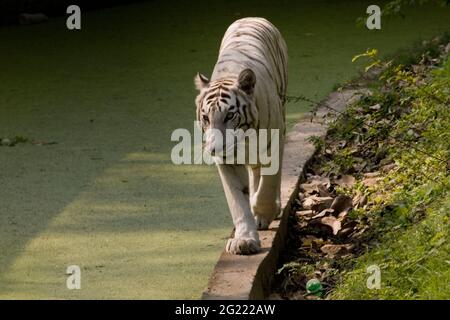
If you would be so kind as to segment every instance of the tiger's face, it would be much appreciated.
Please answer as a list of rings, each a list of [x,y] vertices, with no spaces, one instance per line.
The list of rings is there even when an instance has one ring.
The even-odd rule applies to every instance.
[[[213,156],[223,154],[235,146],[235,141],[231,142],[226,140],[226,133],[228,129],[235,131],[239,129],[245,131],[251,128],[256,129],[258,117],[253,94],[256,81],[256,77],[253,71],[249,69],[245,69],[239,75],[237,79],[221,79],[216,81],[210,82],[208,78],[200,74],[195,77],[194,82],[199,93],[196,99],[197,113],[197,120],[201,125],[202,129],[206,136],[205,149]]]

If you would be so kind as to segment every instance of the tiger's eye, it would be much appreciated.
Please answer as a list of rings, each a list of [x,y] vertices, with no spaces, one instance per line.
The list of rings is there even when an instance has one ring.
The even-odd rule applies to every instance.
[[[207,124],[209,123],[209,119],[208,115],[203,115],[203,119],[202,117],[203,121],[204,122]]]
[[[235,113],[231,112],[228,112],[225,118],[225,121],[229,121],[230,120],[234,117]]]

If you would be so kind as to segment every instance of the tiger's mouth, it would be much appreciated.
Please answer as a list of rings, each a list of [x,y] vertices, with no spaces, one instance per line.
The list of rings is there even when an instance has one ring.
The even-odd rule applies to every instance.
[[[247,157],[249,150],[252,150],[251,146],[251,142],[244,138],[237,136],[233,136],[233,142],[231,143],[225,139],[222,139],[222,143],[216,140],[211,141],[211,140],[205,142],[203,145],[204,150],[209,154],[214,157],[223,158],[221,159],[230,158],[235,158],[241,156]],[[255,152],[259,145],[255,145]],[[244,151],[243,155],[239,154]]]
[[[237,143],[229,144],[229,145],[212,142],[205,142],[203,145],[204,150],[212,156],[224,158],[233,154],[233,153],[236,154],[237,148]]]

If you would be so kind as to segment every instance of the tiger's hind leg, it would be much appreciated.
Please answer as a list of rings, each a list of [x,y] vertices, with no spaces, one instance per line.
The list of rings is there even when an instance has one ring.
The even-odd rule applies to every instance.
[[[260,243],[255,221],[251,212],[248,193],[249,185],[247,169],[242,165],[233,165],[219,164],[218,168],[224,189],[227,201],[235,228],[234,238],[230,239],[226,246],[226,251],[233,254],[250,254],[260,252]]]
[[[253,213],[257,229],[262,230],[267,229],[272,221],[279,215],[281,206],[280,199],[281,173],[280,169],[276,175],[260,175],[258,187],[256,192],[250,196],[250,201],[252,213]],[[255,170],[259,171],[261,169],[253,169]]]
[[[279,158],[279,166],[276,174],[270,175],[265,175],[261,174],[261,167],[254,167],[249,175],[250,181],[250,187],[253,181],[254,190],[250,190],[250,204],[257,228],[257,229],[262,230],[267,229],[272,221],[280,215],[281,207],[281,174],[282,158],[284,147],[282,143],[283,139],[283,135],[280,139],[278,154]]]

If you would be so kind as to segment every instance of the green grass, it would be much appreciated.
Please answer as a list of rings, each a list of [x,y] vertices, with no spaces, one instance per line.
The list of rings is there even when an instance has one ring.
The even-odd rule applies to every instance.
[[[41,147],[29,144],[19,144],[12,148],[0,148],[1,173],[0,178],[0,298],[199,298],[230,231],[231,223],[220,183],[214,168],[201,166],[177,167],[170,163],[170,133],[177,128],[191,128],[195,115],[193,77],[197,70],[208,74],[213,68],[222,34],[231,22],[242,16],[263,16],[271,20],[282,31],[289,47],[290,66],[289,95],[301,94],[320,101],[336,84],[355,76],[361,64],[351,64],[351,57],[369,47],[377,47],[383,56],[422,38],[427,38],[448,29],[449,12],[430,6],[408,9],[406,18],[394,17],[383,19],[382,31],[370,31],[355,27],[356,17],[363,15],[369,2],[341,1],[230,1],[213,3],[209,1],[185,2],[157,1],[83,13],[81,32],[71,32],[66,29],[64,17],[40,25],[4,27],[0,29],[1,48],[0,53],[0,136],[24,136],[31,140],[56,141],[56,145]],[[82,291],[68,291],[65,286],[65,268],[72,263],[82,267]],[[311,107],[306,103],[288,104],[288,119],[290,126]]]
[[[407,83],[405,87],[395,89],[390,93],[383,96],[378,102],[389,105],[389,95],[396,96],[398,100],[392,100],[394,106],[403,101],[404,107],[411,106],[411,110],[395,125],[391,134],[401,141],[391,148],[390,153],[398,168],[386,176],[381,184],[369,191],[369,202],[376,203],[369,210],[357,210],[356,215],[377,221],[371,228],[371,234],[377,235],[378,240],[370,244],[370,250],[351,263],[355,265],[346,272],[329,298],[334,299],[448,299],[450,295],[450,197],[449,151],[450,119],[448,113],[448,104],[450,100],[450,62],[448,55],[444,64],[432,72],[431,78],[426,84],[418,82],[419,78],[400,67],[391,77],[394,86],[402,81]],[[367,289],[366,280],[369,275],[366,271],[370,265],[378,265],[381,270],[381,289]],[[411,138],[411,129],[420,133],[420,138]]]
[[[429,207],[426,212],[427,216],[424,220],[405,231],[399,230],[387,234],[383,239],[383,243],[377,248],[358,259],[355,269],[347,274],[329,298],[334,299],[449,299],[450,285],[450,247],[448,243],[448,239],[450,232],[449,221],[450,203],[449,199],[450,195],[448,191],[440,194],[444,201],[438,201]],[[367,289],[366,281],[370,274],[365,271],[370,265],[378,265],[381,270],[381,289]]]

